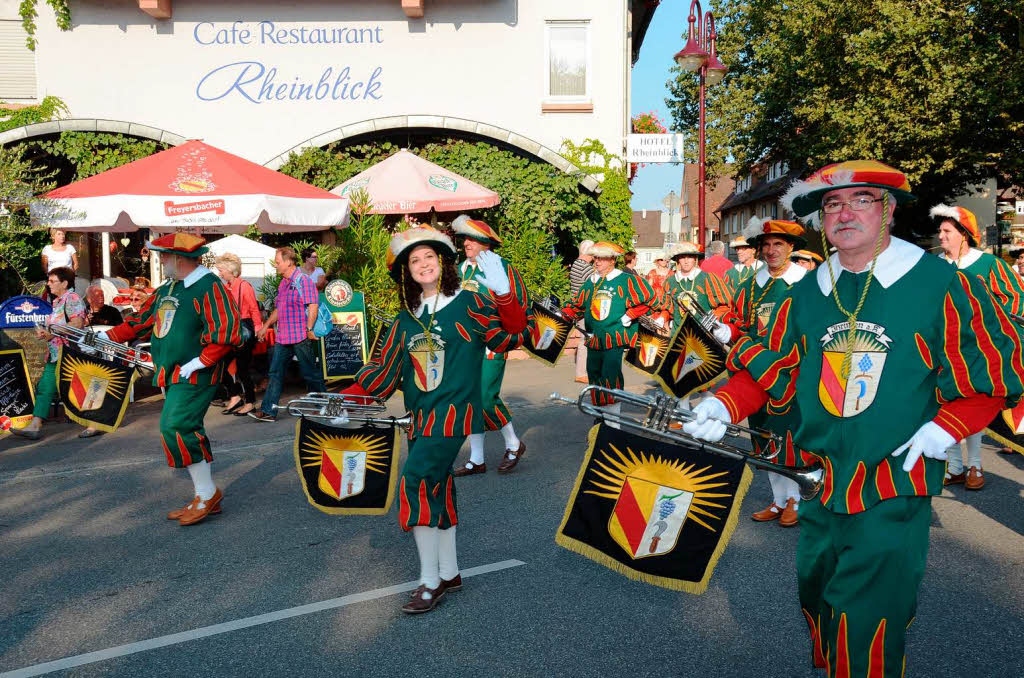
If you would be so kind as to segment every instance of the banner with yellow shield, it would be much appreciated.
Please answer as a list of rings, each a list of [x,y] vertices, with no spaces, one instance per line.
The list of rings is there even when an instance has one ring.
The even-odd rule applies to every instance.
[[[137,376],[136,368],[123,365],[105,357],[101,352],[85,353],[72,343],[62,347],[58,360],[57,372],[58,392],[68,417],[76,423],[106,432],[113,432],[120,426],[128,405],[130,389]]]
[[[717,561],[727,545],[736,526],[739,509],[753,476],[743,461],[650,439],[601,424],[591,429],[589,446],[556,537],[556,543],[630,578],[669,589],[698,594],[705,592]]]
[[[399,428],[364,426],[350,428],[327,425],[303,417],[296,424],[294,455],[301,484],[310,504],[324,513],[347,515],[382,515],[387,513],[393,500],[398,470]]]

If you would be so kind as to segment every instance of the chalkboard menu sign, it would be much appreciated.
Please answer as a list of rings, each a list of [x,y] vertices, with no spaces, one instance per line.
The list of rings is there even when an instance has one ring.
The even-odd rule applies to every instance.
[[[353,377],[366,362],[368,350],[366,319],[363,294],[355,291],[344,281],[336,280],[328,284],[319,301],[325,305],[331,313],[333,326],[330,332],[320,340],[321,350],[321,363],[324,379],[331,380]]]
[[[30,422],[34,405],[34,393],[26,365],[24,352],[20,349],[0,350],[0,424],[2,429],[23,427]]]

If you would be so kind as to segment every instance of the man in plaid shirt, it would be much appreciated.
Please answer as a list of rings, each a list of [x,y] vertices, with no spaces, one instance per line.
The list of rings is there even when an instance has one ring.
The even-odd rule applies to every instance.
[[[317,317],[319,296],[314,282],[298,268],[298,256],[290,246],[276,249],[275,266],[282,278],[276,299],[275,309],[257,333],[257,338],[262,341],[269,327],[276,326],[276,335],[269,373],[269,381],[260,409],[250,412],[249,416],[262,423],[276,420],[276,410],[282,389],[285,370],[294,354],[310,392],[325,392],[324,379],[317,363],[316,349],[318,340],[312,331]]]

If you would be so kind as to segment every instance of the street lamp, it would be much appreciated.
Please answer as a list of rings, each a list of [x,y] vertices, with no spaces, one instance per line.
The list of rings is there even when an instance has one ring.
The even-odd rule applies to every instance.
[[[706,85],[715,85],[722,81],[728,69],[717,57],[716,34],[713,15],[710,10],[704,13],[699,0],[692,0],[688,19],[689,25],[688,38],[685,47],[674,56],[675,61],[684,71],[699,73],[699,118],[698,141],[699,154],[698,163],[698,242],[703,248],[706,238],[705,207],[705,194],[706,186],[705,97]]]

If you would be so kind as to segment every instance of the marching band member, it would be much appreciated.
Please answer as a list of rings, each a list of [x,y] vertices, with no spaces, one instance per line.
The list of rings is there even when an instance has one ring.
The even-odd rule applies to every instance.
[[[794,252],[790,257],[793,262],[809,271],[815,270],[819,264],[823,263],[823,257],[817,253],[810,250],[803,249]]]
[[[151,336],[151,352],[155,369],[153,385],[165,388],[165,399],[160,420],[160,434],[168,465],[174,468],[187,468],[194,485],[194,498],[182,508],[168,513],[167,518],[185,526],[196,524],[209,516],[221,512],[222,492],[214,483],[211,472],[212,450],[202,422],[220,382],[224,357],[241,343],[239,312],[235,303],[218,276],[199,263],[199,259],[208,249],[204,238],[188,233],[176,233],[159,237],[148,244],[149,250],[161,253],[166,281],[144,303],[140,311],[128,315],[124,323],[99,334],[113,341],[124,342]]]
[[[516,435],[511,420],[511,413],[500,397],[500,392],[506,365],[505,353],[496,353],[486,348],[486,358],[483,363],[482,374],[482,411],[486,431],[500,430],[505,444],[505,454],[497,469],[499,473],[507,473],[514,469],[526,450],[526,446]],[[467,215],[460,215],[453,223],[453,229],[458,236],[462,236],[462,246],[467,257],[460,266],[460,270],[463,289],[493,297],[493,293],[480,283],[481,271],[477,264],[477,255],[483,251],[491,251],[502,243],[501,239],[493,229],[483,221],[470,219]],[[485,433],[469,434],[470,459],[463,468],[459,468],[453,474],[457,477],[485,473],[484,442]],[[527,290],[520,274],[506,259],[498,257],[511,283],[512,290],[520,307],[529,309],[529,300]]]
[[[736,253],[737,263],[725,275],[725,280],[730,292],[734,291],[739,288],[740,284],[752,277],[755,272],[763,267],[763,262],[757,259],[756,251],[749,244],[746,238],[741,235],[735,238],[729,243],[729,247]],[[760,227],[762,220],[753,216],[748,222],[745,230],[755,224]]]
[[[796,216],[819,226],[838,252],[796,286],[774,310],[764,338],[741,337],[728,358],[735,365],[745,367],[713,396],[700,403],[683,430],[704,440],[721,440],[727,422],[737,422],[761,408],[769,398],[782,398],[794,391],[801,418],[793,435],[804,463],[819,459],[825,469],[820,500],[801,505],[797,563],[800,602],[810,630],[814,664],[835,676],[902,676],[906,629],[914,616],[928,548],[932,496],[941,493],[947,447],[986,426],[999,410],[1017,401],[1022,392],[1021,342],[1009,319],[977,278],[959,271],[911,244],[890,236],[894,207],[913,198],[903,173],[876,161],[853,161],[828,166],[790,187],[783,200]]]
[[[698,260],[704,257],[697,243],[681,242],[671,257],[677,266],[675,273],[668,277],[664,285],[664,299],[663,314],[667,322],[671,318],[673,331],[680,326],[685,308],[681,300],[686,293],[696,294],[696,301],[706,310],[720,316],[727,310],[731,295],[725,283],[719,277],[701,270],[698,266]]]
[[[757,341],[765,336],[772,311],[785,297],[792,286],[802,279],[807,271],[789,260],[795,247],[801,247],[805,244],[803,227],[793,221],[769,220],[745,229],[746,240],[761,256],[766,264],[745,280],[734,293],[730,313],[722,319],[727,327],[716,331],[716,337],[723,343],[732,343],[744,333]],[[777,434],[786,440],[785,450],[777,450],[779,462],[792,466],[796,464],[791,432],[799,420],[798,408],[791,391],[779,399],[769,398],[766,408],[750,416],[750,426],[764,428]],[[752,514],[752,520],[760,522],[778,520],[782,527],[791,527],[797,524],[800,495],[796,481],[768,470],[769,481],[773,492],[773,501],[767,508]],[[761,453],[759,442],[754,439],[755,451]]]
[[[979,277],[998,303],[1008,315],[1020,315],[1024,310],[1024,288],[1019,277],[1004,260],[977,249],[980,239],[980,232],[976,217],[972,212],[962,207],[939,204],[930,210],[930,216],[939,219],[939,240],[942,251],[940,258],[954,265],[966,275]],[[948,485],[963,483],[968,490],[981,490],[985,483],[982,467],[981,454],[982,432],[968,435],[962,444],[967,448],[968,471],[964,472],[963,453],[960,442],[946,450],[949,456],[944,483]]]
[[[82,299],[74,290],[75,272],[68,266],[57,266],[49,271],[47,279],[47,290],[52,301],[52,310],[45,323],[45,329],[36,328],[36,336],[48,342],[48,353],[43,372],[35,387],[35,403],[31,422],[23,428],[9,430],[12,434],[34,440],[40,439],[43,420],[48,417],[52,401],[58,390],[58,381],[57,370],[60,347],[69,343],[66,339],[50,334],[49,328],[54,325],[66,325],[81,329],[84,325],[86,317],[86,306]],[[87,429],[78,437],[90,437],[94,434],[85,435]]]
[[[399,485],[399,521],[403,530],[413,532],[420,561],[420,585],[401,609],[408,614],[430,612],[447,592],[462,587],[456,554],[457,505],[452,466],[467,435],[485,431],[481,395],[481,376],[487,348],[499,354],[518,348],[527,336],[527,315],[517,300],[499,256],[483,250],[476,255],[476,281],[491,292],[488,296],[461,290],[454,245],[447,235],[424,225],[395,234],[389,243],[388,265],[403,305],[379,352],[356,374],[355,383],[342,393],[388,398],[400,387],[414,424],[410,433],[409,450]]]
[[[655,299],[654,292],[644,278],[628,274],[616,268],[616,258],[623,255],[624,250],[616,244],[602,241],[591,246],[589,252],[594,258],[594,273],[584,283],[575,299],[564,307],[563,312],[571,321],[583,317],[585,329],[593,334],[587,341],[587,371],[589,384],[619,390],[623,385],[622,360],[624,351],[635,343],[637,331],[634,321],[649,311]],[[621,405],[608,395],[592,391],[592,402],[616,414]]]
[[[663,307],[665,291],[664,285],[668,277],[673,274],[667,265],[668,259],[665,253],[658,253],[654,261],[654,267],[646,274],[646,280],[651,287],[655,294],[655,300],[651,308],[659,309]],[[664,325],[665,319],[659,314],[655,319],[659,325]]]

